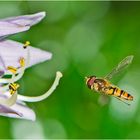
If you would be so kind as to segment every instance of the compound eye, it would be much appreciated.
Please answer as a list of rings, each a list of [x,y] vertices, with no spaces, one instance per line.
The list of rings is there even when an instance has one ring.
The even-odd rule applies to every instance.
[[[91,86],[94,84],[95,78],[96,80],[95,76],[91,76],[88,80],[87,82],[87,86],[91,89]]]

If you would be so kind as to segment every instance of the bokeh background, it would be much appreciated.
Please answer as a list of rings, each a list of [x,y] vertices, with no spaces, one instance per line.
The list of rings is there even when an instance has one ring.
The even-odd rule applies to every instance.
[[[108,1],[104,2],[86,2],[66,1],[62,2],[36,1],[22,1],[4,2],[0,1],[0,18],[35,13],[41,11],[46,11],[47,15],[44,20],[26,32],[17,34],[8,38],[23,42],[29,40],[33,46],[49,51],[53,53],[53,59],[47,62],[34,66],[26,71],[25,76],[18,82],[21,84],[20,93],[27,95],[39,95],[46,91],[49,88],[53,81],[57,70],[62,71],[64,75],[57,90],[47,99],[41,102],[35,103],[27,103],[36,113],[38,119],[34,122],[3,117],[0,117],[0,138],[33,138],[43,138],[47,139],[56,138],[115,138],[140,138],[140,107],[139,98],[140,84],[139,80],[140,76],[140,2],[112,2]],[[104,76],[121,60],[125,57],[132,54],[134,58],[133,62],[126,72],[113,78],[113,82],[130,93],[135,97],[130,107],[115,99],[110,97],[108,102],[100,98],[100,95],[88,89],[85,83],[84,77],[90,75]]]

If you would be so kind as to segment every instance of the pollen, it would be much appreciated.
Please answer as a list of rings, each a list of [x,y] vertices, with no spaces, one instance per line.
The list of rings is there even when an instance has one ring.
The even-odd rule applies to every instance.
[[[11,83],[9,86],[9,90],[11,95],[15,93],[19,87],[20,85],[16,83]]]
[[[16,74],[17,70],[18,69],[12,66],[8,66],[7,69],[14,74]]]
[[[25,50],[30,44],[30,42],[28,41],[26,41],[23,47]]]
[[[19,62],[21,67],[24,67],[25,65],[25,59],[24,58],[20,58]]]

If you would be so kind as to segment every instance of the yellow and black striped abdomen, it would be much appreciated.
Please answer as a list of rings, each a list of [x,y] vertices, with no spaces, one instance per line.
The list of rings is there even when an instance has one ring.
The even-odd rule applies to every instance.
[[[112,95],[126,100],[133,100],[133,96],[132,96],[128,93],[126,91],[122,90],[117,87],[113,86],[111,86],[107,88],[106,91],[107,96],[108,95]]]

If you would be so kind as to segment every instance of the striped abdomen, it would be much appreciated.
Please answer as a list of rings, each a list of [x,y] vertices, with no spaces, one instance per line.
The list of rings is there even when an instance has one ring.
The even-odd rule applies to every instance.
[[[125,91],[118,88],[118,87],[111,86],[106,89],[106,94],[115,96],[126,100],[133,100],[133,96],[132,96],[128,93]]]

